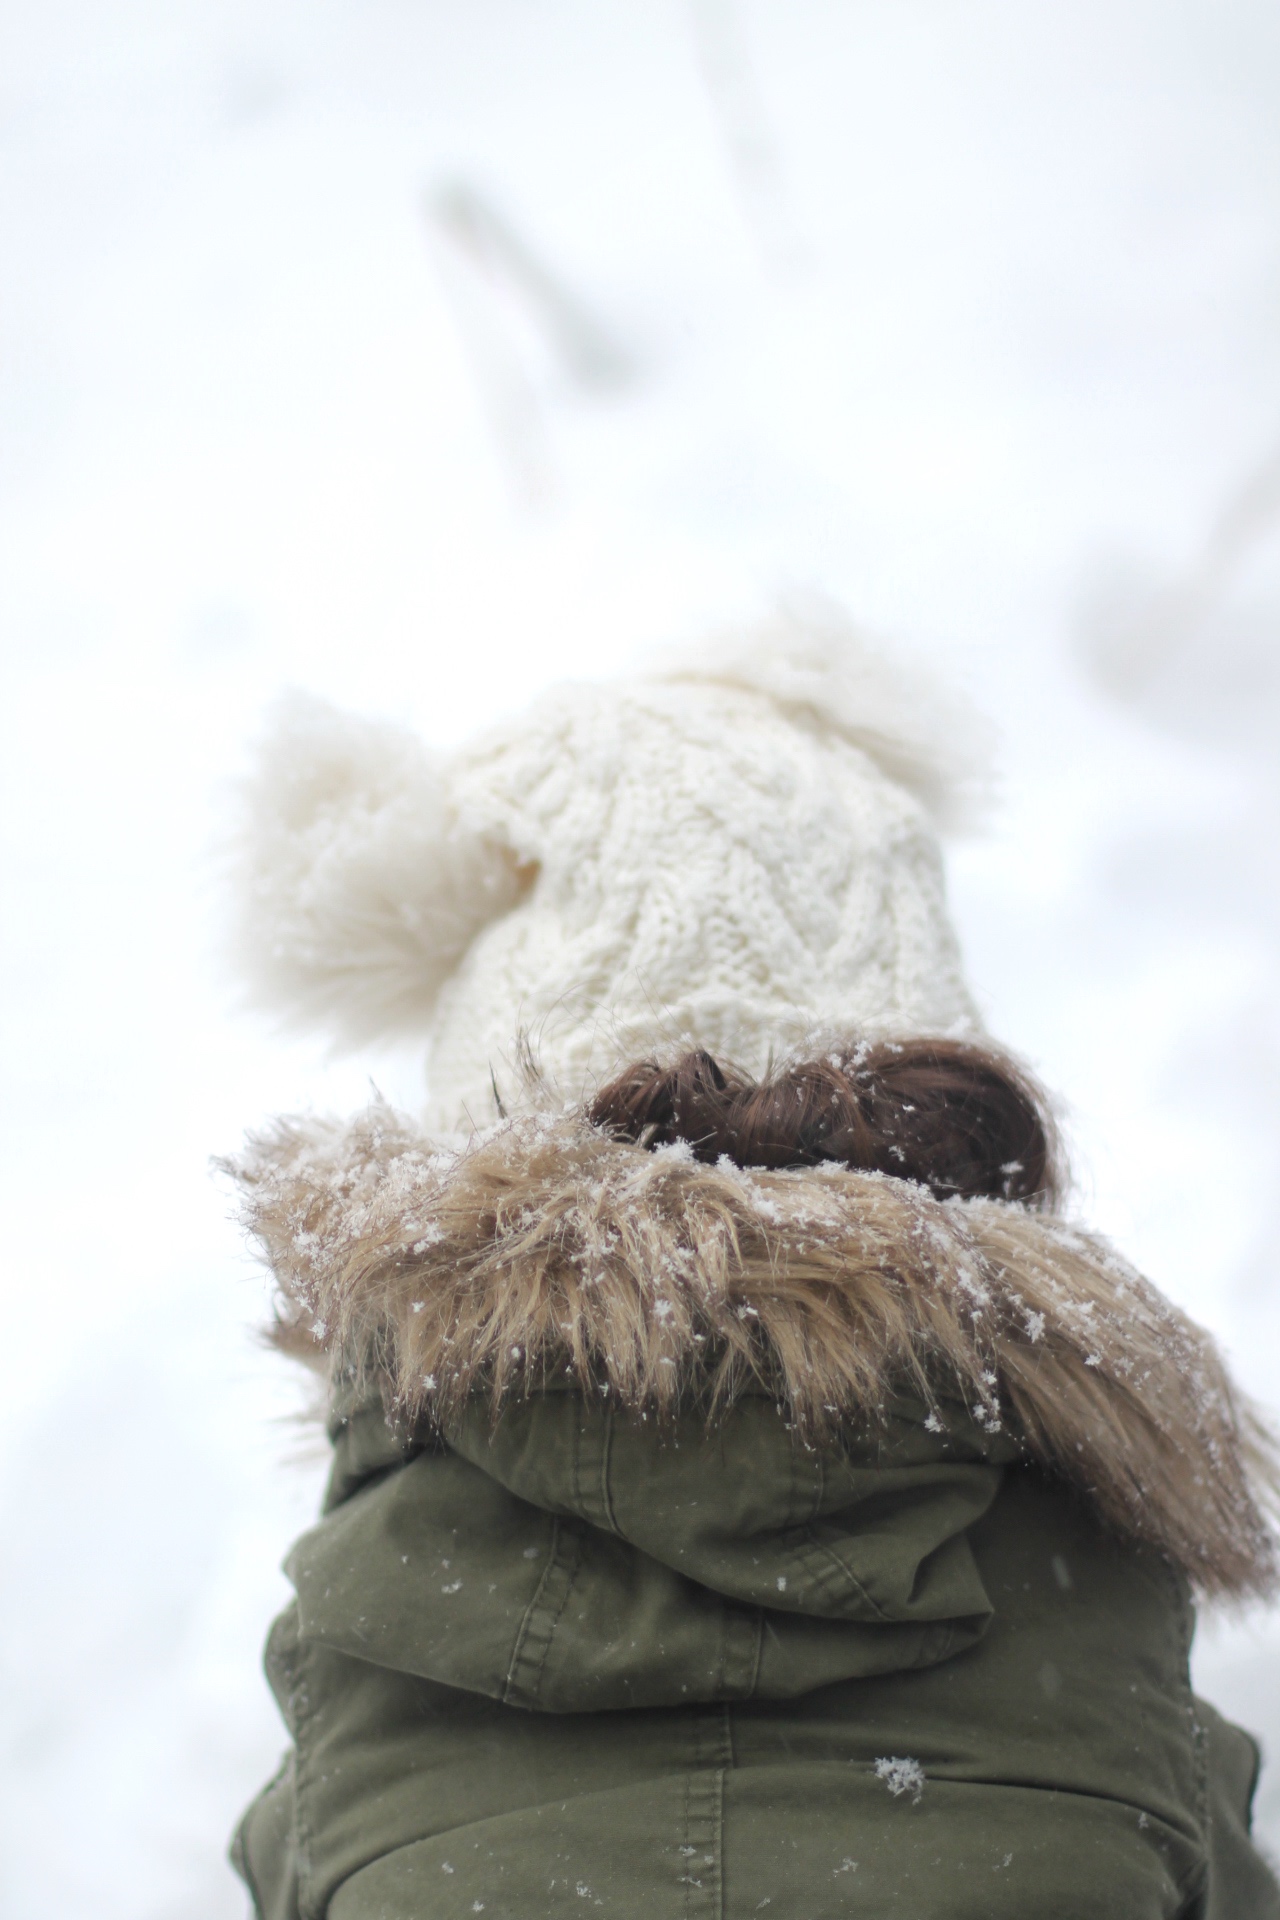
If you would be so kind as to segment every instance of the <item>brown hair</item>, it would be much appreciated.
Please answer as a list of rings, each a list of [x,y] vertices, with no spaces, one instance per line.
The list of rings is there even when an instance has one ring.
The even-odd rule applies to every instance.
[[[650,1149],[683,1141],[698,1160],[713,1163],[724,1156],[742,1167],[795,1168],[831,1161],[916,1182],[941,1199],[953,1196],[1021,1201],[1049,1211],[1059,1198],[1062,1179],[1058,1138],[1043,1095],[1023,1070],[996,1050],[957,1040],[936,1038],[868,1043],[803,1062],[787,1064],[758,1082],[703,1050],[688,1051],[666,1066],[652,1060],[632,1064],[603,1087],[588,1107],[590,1121],[612,1134]]]

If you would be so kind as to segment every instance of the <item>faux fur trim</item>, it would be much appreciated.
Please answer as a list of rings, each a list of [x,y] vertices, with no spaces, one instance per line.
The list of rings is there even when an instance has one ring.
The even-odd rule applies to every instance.
[[[1204,1595],[1237,1597],[1274,1591],[1276,1466],[1271,1440],[1235,1393],[1211,1340],[1097,1238],[1009,1203],[936,1201],[916,1185],[833,1166],[779,1173],[699,1164],[682,1147],[651,1152],[606,1136],[577,1114],[510,1120],[455,1151],[441,1150],[403,1116],[378,1103],[350,1122],[283,1122],[229,1166],[243,1188],[244,1216],[280,1286],[277,1341],[344,1371],[354,1365],[376,1373],[400,1417],[447,1424],[467,1397],[482,1390],[494,1403],[565,1373],[626,1407],[667,1412],[697,1402],[712,1418],[752,1384],[776,1394],[809,1440],[871,1417],[894,1392],[915,1392],[940,1414],[956,1395],[991,1432],[1007,1425],[1031,1459],[1077,1486],[1112,1529],[1166,1552]]]

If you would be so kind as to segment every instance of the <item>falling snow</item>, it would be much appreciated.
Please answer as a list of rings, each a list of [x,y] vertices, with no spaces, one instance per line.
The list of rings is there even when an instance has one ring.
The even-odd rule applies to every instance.
[[[368,711],[404,710],[446,745],[548,676],[610,670],[636,644],[755,608],[757,581],[821,580],[871,625],[938,636],[1004,729],[1007,804],[989,840],[955,850],[950,885],[986,1019],[1068,1093],[1090,1213],[1226,1342],[1253,1393],[1272,1397],[1280,1339],[1268,1274],[1275,1153],[1276,611],[1274,548],[1261,539],[1168,648],[1123,606],[1188,582],[1200,607],[1202,555],[1273,438],[1274,336],[1268,284],[1277,64],[1270,7],[1112,6],[990,13],[996,58],[926,84],[937,11],[907,0],[867,26],[856,10],[741,9],[767,33],[779,144],[810,251],[790,279],[743,212],[689,67],[684,18],[636,11],[624,60],[569,8],[341,9],[189,0],[158,37],[125,10],[75,1],[15,10],[5,47],[8,301],[0,469],[9,532],[0,562],[11,647],[4,762],[23,807],[8,880],[10,1139],[10,1347],[43,1355],[5,1402],[10,1532],[30,1544],[5,1581],[8,1824],[0,1905],[49,1920],[239,1920],[244,1900],[223,1859],[228,1822],[276,1765],[282,1730],[258,1670],[262,1635],[288,1595],[277,1562],[316,1508],[326,1463],[295,1443],[297,1388],[247,1337],[268,1306],[201,1163],[270,1111],[358,1107],[370,1065],[400,1105],[420,1097],[417,1052],[335,1063],[230,1014],[208,964],[203,902],[213,803],[266,696],[293,681]],[[511,430],[473,379],[417,215],[424,186],[472,160],[610,310],[637,363],[623,398],[504,365],[520,400]],[[1199,1685],[1280,1745],[1280,1637],[1258,1624],[1201,1643]],[[919,166],[884,170],[882,194],[849,193],[895,125]],[[70,1404],[115,1495],[92,1501],[66,1437]],[[94,1604],[55,1573],[71,1537]],[[1265,1774],[1259,1821],[1274,1849],[1280,1814]],[[1103,31],[1109,47],[1105,97],[1089,64]],[[47,1350],[48,1300],[70,1332]],[[844,108],[865,81],[869,115]]]

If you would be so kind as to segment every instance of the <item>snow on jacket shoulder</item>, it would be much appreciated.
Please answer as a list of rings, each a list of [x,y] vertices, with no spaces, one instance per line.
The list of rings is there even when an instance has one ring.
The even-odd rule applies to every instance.
[[[280,1342],[328,1362],[335,1463],[323,1518],[289,1556],[297,1600],[273,1627],[266,1662],[294,1750],[242,1822],[234,1854],[263,1920],[528,1920],[593,1911],[627,1920],[911,1915],[911,1920],[1276,1919],[1280,1891],[1247,1837],[1257,1749],[1189,1692],[1192,1597],[1271,1590],[1272,1542],[1256,1496],[1265,1456],[1206,1338],[1098,1242],[1014,1206],[938,1202],[908,1183],[834,1168],[753,1174],[611,1141],[574,1115],[507,1123],[455,1154],[438,1151],[385,1107],[349,1127],[281,1128],[239,1163],[249,1218],[282,1288]]]

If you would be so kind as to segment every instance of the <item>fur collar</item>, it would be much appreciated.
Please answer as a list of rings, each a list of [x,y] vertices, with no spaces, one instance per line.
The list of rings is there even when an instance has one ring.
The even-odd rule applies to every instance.
[[[516,1118],[447,1151],[386,1105],[376,1103],[350,1123],[283,1121],[227,1166],[242,1187],[244,1219],[278,1282],[277,1344],[340,1370],[373,1371],[399,1417],[445,1425],[477,1390],[493,1403],[567,1373],[625,1407],[667,1412],[696,1400],[711,1418],[752,1384],[775,1394],[810,1441],[872,1416],[893,1392],[912,1391],[932,1405],[958,1396],[987,1430],[1011,1429],[1030,1459],[1075,1484],[1112,1528],[1167,1553],[1204,1595],[1239,1597],[1275,1590],[1275,1547],[1266,1515],[1277,1486],[1271,1441],[1234,1391],[1211,1340],[1099,1240],[1051,1218],[1000,1202],[942,1202],[898,1179],[834,1167],[778,1172],[700,1165],[682,1148],[650,1152],[605,1136],[577,1114]]]

